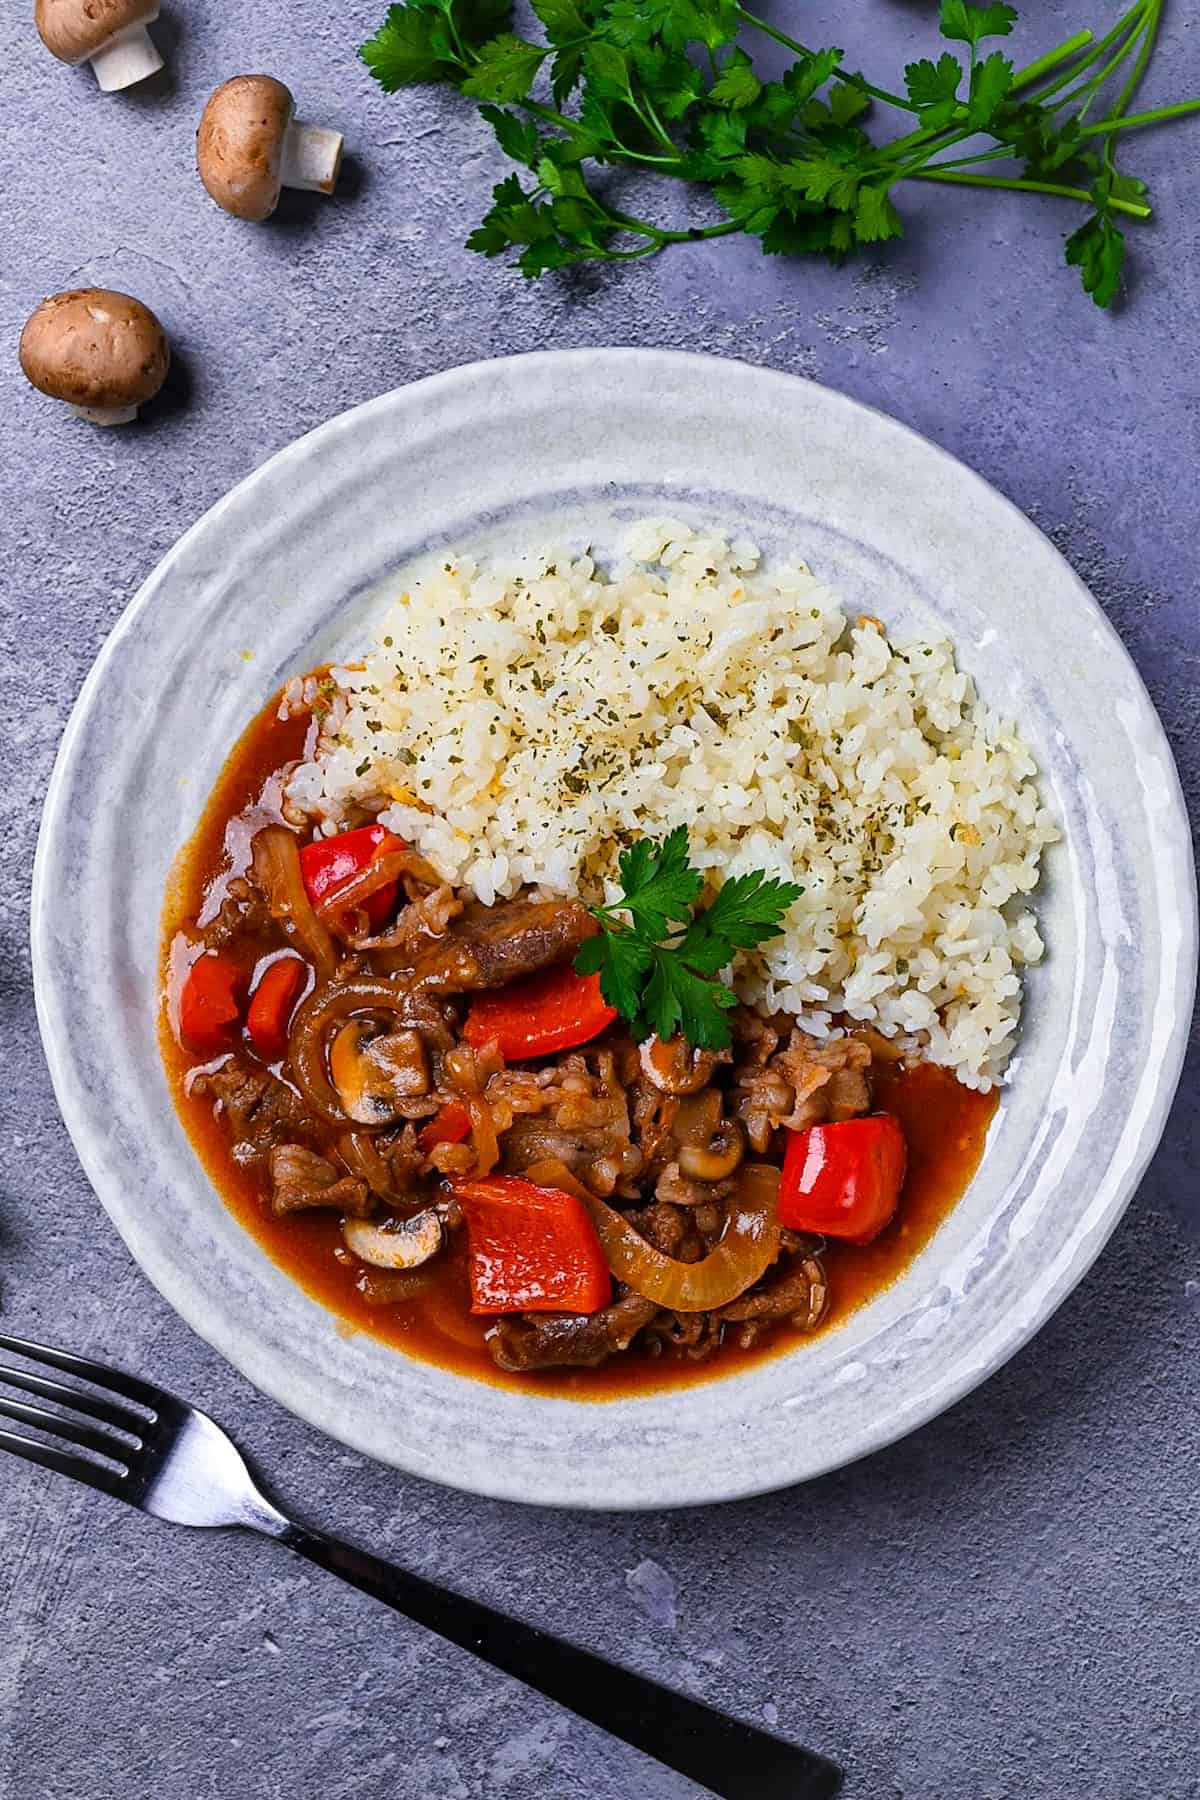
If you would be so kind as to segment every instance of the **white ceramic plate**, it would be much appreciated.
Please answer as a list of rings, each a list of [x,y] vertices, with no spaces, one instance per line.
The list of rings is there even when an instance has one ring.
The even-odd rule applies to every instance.
[[[645,351],[542,354],[460,368],[350,411],[283,451],[207,514],[161,563],[125,613],[91,672],[67,729],[47,798],[34,882],[33,951],[42,1032],[60,1106],[95,1190],[145,1272],[188,1322],[266,1392],[345,1443],[412,1472],[494,1496],[585,1507],[661,1507],[747,1495],[813,1476],[895,1439],[958,1399],[1023,1345],[1081,1277],[1116,1224],[1159,1138],[1180,1068],[1196,973],[1196,910],[1190,839],[1170,750],[1134,667],[1092,599],[1039,531],[967,469],[896,423],[818,385],[733,362]],[[796,549],[850,604],[900,631],[944,628],[989,700],[1016,717],[1041,758],[1045,791],[1066,829],[1065,845],[1052,853],[1040,908],[1050,956],[1028,986],[1025,1033],[979,1176],[936,1238],[894,1287],[831,1334],[733,1378],[645,1398],[587,1404],[498,1390],[443,1372],[342,1327],[271,1262],[213,1192],[175,1115],[155,1046],[159,916],[168,869],[241,728],[287,676],[359,646],[372,588],[419,554],[451,544],[474,552],[547,535],[614,548],[623,521],[661,511],[746,530],[764,546]]]

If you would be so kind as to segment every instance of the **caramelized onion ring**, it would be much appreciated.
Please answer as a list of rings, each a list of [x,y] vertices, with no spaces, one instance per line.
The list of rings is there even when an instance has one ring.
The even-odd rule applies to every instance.
[[[338,963],[338,954],[332,937],[313,907],[304,884],[296,835],[285,826],[273,825],[260,830],[251,841],[253,879],[265,897],[272,915],[282,926],[286,934],[315,964],[319,979],[329,981]]]
[[[297,1085],[310,1108],[331,1123],[351,1126],[327,1071],[326,1037],[332,1027],[357,1014],[394,1013],[404,1026],[415,1025],[412,997],[408,991],[380,978],[360,977],[328,983],[313,990],[295,1013],[289,1036],[289,1057]],[[387,1129],[393,1121],[384,1120],[378,1128]],[[357,1130],[370,1129],[358,1123]]]
[[[735,1192],[728,1203],[728,1221],[720,1243],[700,1262],[685,1264],[658,1251],[619,1213],[589,1192],[584,1200],[598,1232],[612,1273],[637,1293],[664,1308],[679,1312],[703,1312],[726,1305],[747,1291],[776,1259],[779,1249],[778,1194],[780,1171],[770,1165],[751,1163],[738,1173]]]
[[[371,1134],[356,1129],[343,1133],[337,1143],[339,1157],[350,1174],[364,1180],[371,1192],[386,1200],[400,1198],[396,1193],[391,1169],[376,1147]]]

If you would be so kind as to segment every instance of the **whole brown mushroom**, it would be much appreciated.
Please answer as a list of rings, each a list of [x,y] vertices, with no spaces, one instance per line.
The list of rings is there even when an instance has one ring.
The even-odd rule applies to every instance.
[[[89,61],[103,92],[125,89],[162,69],[163,61],[145,27],[160,16],[158,0],[35,0],[35,25],[48,51],[69,66]]]
[[[229,79],[214,91],[206,105],[197,133],[197,168],[205,188],[217,204],[236,217],[261,222],[275,211],[282,186],[331,194],[336,183],[344,142],[342,134],[330,129],[306,125],[295,119],[294,96],[283,83],[267,75],[244,75]]]
[[[45,299],[27,321],[21,336],[19,353],[22,370],[35,389],[66,403],[80,416],[98,425],[124,424],[134,420],[139,407],[159,392],[169,369],[170,353],[167,336],[155,314],[133,297],[110,290],[93,288],[61,292]]]

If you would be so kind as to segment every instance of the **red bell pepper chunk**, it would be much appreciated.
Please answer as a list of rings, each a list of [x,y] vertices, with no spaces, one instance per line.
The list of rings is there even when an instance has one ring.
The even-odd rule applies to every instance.
[[[183,1038],[191,1049],[205,1055],[214,1055],[232,1045],[247,985],[246,975],[239,965],[226,957],[212,953],[201,955],[188,972],[180,997],[180,1027]]]
[[[472,1121],[470,1111],[463,1103],[449,1102],[421,1128],[417,1135],[417,1140],[421,1149],[427,1152],[439,1145],[462,1143],[470,1134]]]
[[[612,1280],[599,1237],[583,1202],[563,1190],[541,1187],[518,1177],[493,1176],[478,1180],[456,1182],[453,1188],[466,1217],[473,1314],[490,1314],[516,1311],[594,1313],[611,1300]]]
[[[314,906],[320,906],[336,897],[337,893],[378,857],[406,847],[403,840],[378,824],[360,828],[328,838],[314,840],[300,849],[301,869],[306,889]],[[370,928],[374,931],[381,929],[395,903],[398,886],[390,882],[369,895],[363,905]]]
[[[494,1040],[505,1057],[511,1060],[543,1055],[576,1047],[593,1039],[618,1017],[616,1010],[608,1005],[601,994],[598,975],[579,976],[569,965],[559,965],[515,981],[496,992],[480,996],[473,1003],[463,1029],[464,1040],[477,1049]]]
[[[246,1020],[248,1034],[257,1053],[266,1062],[279,1061],[286,1053],[290,1018],[307,977],[307,964],[295,957],[283,957],[269,964],[251,997]]]
[[[779,1223],[788,1228],[865,1244],[878,1235],[894,1216],[905,1175],[908,1153],[899,1120],[889,1114],[878,1114],[789,1133],[779,1192]]]

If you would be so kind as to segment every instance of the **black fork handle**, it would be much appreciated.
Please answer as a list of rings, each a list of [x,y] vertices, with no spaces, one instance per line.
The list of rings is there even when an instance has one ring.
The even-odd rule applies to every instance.
[[[289,1522],[279,1541],[417,1623],[475,1655],[726,1800],[831,1800],[841,1787],[841,1771],[829,1761],[558,1638],[335,1539]]]

